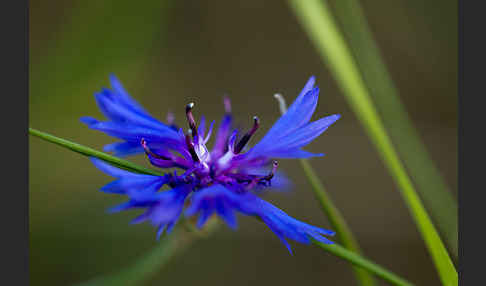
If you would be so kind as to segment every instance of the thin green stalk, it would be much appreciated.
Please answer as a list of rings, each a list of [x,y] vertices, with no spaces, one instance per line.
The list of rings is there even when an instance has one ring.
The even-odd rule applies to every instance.
[[[374,40],[359,0],[340,0],[334,2],[336,17],[341,24],[357,63],[364,81],[367,86],[386,127],[407,169],[414,181],[427,209],[436,223],[439,230],[443,235],[453,255],[457,258],[458,248],[457,203],[450,190],[431,158],[400,99],[399,93],[380,54],[379,48]]]
[[[334,255],[347,261],[372,273],[393,285],[408,286],[414,285],[413,284],[378,265],[360,256],[354,252],[348,250],[344,247],[337,244],[325,244],[314,240],[313,243],[319,247]]]
[[[84,155],[97,158],[124,168],[130,170],[142,173],[143,168],[129,162],[78,144],[37,130],[29,128],[29,134],[42,138],[47,141],[61,146]],[[360,256],[360,255],[334,244],[334,248],[330,248],[330,253],[361,267],[380,277],[394,285],[412,285],[403,279],[397,276],[391,272]],[[174,250],[170,250],[172,247],[160,245],[161,251],[153,251],[160,254],[168,252],[158,265],[163,266],[174,254]],[[134,265],[138,270],[145,269],[147,261],[151,261],[155,263],[158,261],[156,254],[150,254]],[[153,273],[152,268],[142,272],[135,270],[130,270],[130,281],[133,281],[133,275],[140,275],[137,273]],[[100,282],[109,281],[118,282],[120,278],[108,276],[104,278],[100,278]],[[174,238],[168,241],[167,244],[176,243],[178,236],[173,234]],[[314,242],[323,249],[328,249],[328,245],[324,245]],[[191,230],[193,228],[189,227],[187,229]],[[166,249],[165,252],[161,250]]]
[[[307,159],[301,159],[300,162],[304,171],[312,186],[314,193],[320,204],[321,208],[329,220],[339,239],[345,248],[358,254],[362,254],[362,252],[357,241],[341,213],[334,205],[325,188],[310,164]],[[359,264],[352,263],[358,267],[353,267],[355,274],[361,285],[366,285],[370,286],[375,284],[373,277],[363,268],[361,268]]]
[[[324,1],[316,0],[301,1],[297,0],[289,0],[290,6],[320,53],[324,62],[328,64],[346,98],[377,149],[379,154],[399,188],[409,210],[422,236],[443,284],[448,285],[458,285],[458,275],[449,255],[410,180],[394,148],[374,107],[351,54],[330,13]]]
[[[180,253],[185,249],[193,242],[194,242],[195,236],[191,235],[183,235],[180,229],[176,229],[172,234],[161,239],[157,246],[150,250],[144,255],[136,260],[132,265],[125,267],[121,270],[109,274],[103,275],[74,285],[77,286],[120,285],[140,285],[152,277],[178,253]]]
[[[67,148],[73,151],[87,156],[94,157],[98,158],[121,168],[139,173],[159,176],[157,175],[162,175],[155,171],[132,163],[123,159],[115,157],[103,152],[98,151],[89,147],[84,146],[65,139],[60,138],[38,130],[29,127],[29,133],[40,138],[44,140]]]
[[[331,198],[327,192],[322,182],[317,175],[307,159],[299,159],[305,174],[311,184],[313,192],[317,199],[323,212],[329,220],[332,227],[335,231],[339,240],[340,240],[344,247],[358,254],[362,254],[362,252],[357,241],[339,209],[335,206]],[[353,269],[357,279],[362,285],[371,286],[376,284],[372,276],[363,268],[354,266]],[[279,103],[279,107],[282,114],[286,113],[287,109],[286,103],[282,95],[276,93],[275,97]]]
[[[185,228],[190,231],[183,233],[181,227],[176,228],[173,233],[163,238],[156,246],[143,256],[137,260],[131,265],[113,273],[100,276],[75,285],[78,286],[119,285],[131,286],[143,284],[157,274],[159,270],[163,268],[176,254],[180,254],[199,238],[204,237],[210,234],[217,228],[217,220],[211,219],[206,226],[203,231],[194,231],[191,229]]]

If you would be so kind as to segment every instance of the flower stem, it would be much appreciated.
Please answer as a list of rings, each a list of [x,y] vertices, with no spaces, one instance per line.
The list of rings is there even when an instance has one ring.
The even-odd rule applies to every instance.
[[[163,268],[170,260],[174,256],[181,253],[199,238],[203,238],[214,231],[218,225],[216,219],[211,219],[206,226],[203,231],[192,231],[182,232],[183,227],[178,227],[172,234],[163,238],[156,246],[130,266],[110,274],[99,276],[87,281],[75,285],[77,286],[120,285],[125,285],[129,286],[142,284],[157,274],[159,270]]]
[[[424,207],[408,175],[397,154],[372,102],[355,62],[326,5],[325,1],[315,0],[302,1],[296,0],[289,0],[290,6],[310,38],[320,53],[323,61],[328,64],[346,98],[374,144],[378,152],[399,188],[407,206],[420,232],[437,270],[441,281],[445,285],[458,285],[458,274],[444,245]]]
[[[76,284],[74,286],[122,285],[139,285],[143,282],[154,276],[156,272],[162,268],[174,255],[181,252],[194,241],[195,236],[191,235],[182,235],[180,229],[177,229],[169,236],[164,237],[154,248],[149,250],[145,255],[139,258],[136,262],[129,266],[124,268],[120,271],[104,275]]]
[[[334,204],[327,192],[324,186],[317,176],[314,170],[307,159],[300,159],[300,162],[304,171],[312,186],[315,195],[323,211],[329,220],[339,239],[345,248],[358,254],[363,254],[356,239],[341,213]],[[357,267],[353,267],[356,276],[362,285],[371,286],[376,284],[372,276],[363,268]],[[355,265],[359,266],[358,264],[352,263]]]
[[[378,265],[347,249],[337,244],[326,244],[313,240],[314,244],[332,254],[368,271],[372,273],[393,285],[406,286],[414,285],[413,284]]]

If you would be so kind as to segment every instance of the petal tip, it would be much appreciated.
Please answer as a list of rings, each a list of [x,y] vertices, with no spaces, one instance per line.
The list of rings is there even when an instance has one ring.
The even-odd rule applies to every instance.
[[[80,117],[79,120],[83,123],[89,126],[96,124],[99,121],[91,117],[87,116],[82,116],[84,117]]]
[[[110,83],[113,83],[111,84],[119,82],[118,78],[116,76],[112,71],[110,74],[109,72],[109,77]]]

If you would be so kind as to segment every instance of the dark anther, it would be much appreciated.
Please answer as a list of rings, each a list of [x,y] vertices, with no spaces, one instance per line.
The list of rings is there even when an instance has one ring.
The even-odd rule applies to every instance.
[[[212,163],[210,166],[210,174],[209,172],[210,177],[214,179],[215,175],[215,167]]]
[[[185,138],[186,142],[186,144],[193,160],[193,161],[198,162],[199,162],[199,159],[195,151],[194,146],[191,139],[189,134],[186,134]]]
[[[147,143],[145,139],[143,137],[141,140],[141,144],[144,149],[144,150],[146,154],[158,159],[169,160],[171,160],[172,159],[165,156],[159,155],[152,152],[147,145]]]
[[[254,116],[253,118],[254,122],[253,126],[250,131],[247,132],[240,140],[235,148],[234,153],[236,154],[240,153],[242,149],[243,149],[250,139],[253,134],[255,133],[259,126],[259,121],[258,117]]]
[[[186,107],[186,116],[189,124],[190,130],[191,128],[193,138],[198,138],[198,135],[196,125],[193,114],[192,113],[192,108],[194,107],[194,103],[190,102],[192,103],[187,104]]]

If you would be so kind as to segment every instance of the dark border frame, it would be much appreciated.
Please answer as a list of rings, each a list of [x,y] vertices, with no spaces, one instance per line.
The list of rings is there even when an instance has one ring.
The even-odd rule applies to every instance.
[[[3,179],[2,194],[2,204],[0,213],[2,218],[2,258],[4,265],[0,281],[5,285],[29,285],[28,251],[29,247],[29,233],[28,178],[28,73],[29,69],[28,62],[29,52],[28,48],[29,28],[29,19],[28,0],[22,1],[8,1],[2,2],[1,8],[0,26],[2,30],[2,66],[3,73],[2,82],[2,125],[4,129],[2,137],[3,150],[2,155],[2,162],[5,167],[2,174]],[[9,180],[11,184],[6,184]]]
[[[483,155],[486,142],[482,137],[484,128],[485,105],[478,101],[484,98],[484,91],[485,79],[484,72],[486,63],[484,37],[484,10],[480,5],[481,1],[474,1],[458,0],[458,34],[459,53],[458,60],[458,109],[458,170],[459,224],[459,259],[458,268],[460,285],[484,285],[484,278],[482,277],[484,261],[484,239],[482,234],[484,223],[484,184],[481,179],[485,177]],[[471,235],[465,235],[465,228],[470,228]],[[464,276],[466,261],[468,269],[466,277]],[[468,246],[467,259],[465,257],[465,247]],[[465,138],[468,133],[470,138]],[[469,215],[466,220],[466,212]]]
[[[464,96],[463,98],[464,92],[464,75],[463,71],[464,59],[463,53],[464,47],[464,43],[463,39],[464,35],[464,1],[458,0],[458,132],[458,198],[458,252],[459,255],[458,260],[457,269],[459,277],[459,283],[464,286],[463,265],[464,252],[463,243],[463,230],[464,226],[463,221],[464,207],[462,204],[464,199],[463,194],[460,190],[464,190],[463,186],[464,182],[463,177],[464,169],[461,167],[463,163],[463,158],[461,150],[463,147],[463,126],[464,122],[461,118],[464,112]]]

